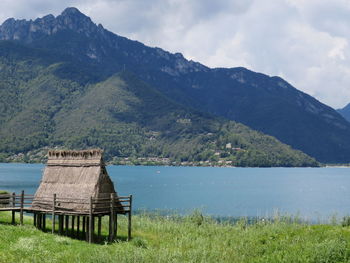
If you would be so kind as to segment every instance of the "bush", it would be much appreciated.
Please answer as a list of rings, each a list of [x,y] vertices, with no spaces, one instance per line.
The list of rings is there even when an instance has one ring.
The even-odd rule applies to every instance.
[[[194,211],[190,216],[189,214],[189,219],[191,223],[193,223],[198,226],[202,225],[204,221],[204,218],[201,211],[199,210],[194,210]]]
[[[344,218],[343,216],[342,225],[344,227],[350,226],[350,216],[345,216]]]

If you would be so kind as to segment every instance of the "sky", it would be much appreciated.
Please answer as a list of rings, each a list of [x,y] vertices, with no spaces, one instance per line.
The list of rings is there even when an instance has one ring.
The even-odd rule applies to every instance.
[[[179,51],[188,59],[194,60],[211,67],[243,67],[272,76],[280,76],[297,88],[315,97],[322,102],[334,108],[341,108],[350,102],[350,0],[59,0],[0,0],[0,24],[11,16],[20,19],[33,19],[49,14],[58,15],[67,7],[76,7],[91,18],[97,24],[101,23],[105,28],[113,32],[153,47],[157,46],[174,53]]]

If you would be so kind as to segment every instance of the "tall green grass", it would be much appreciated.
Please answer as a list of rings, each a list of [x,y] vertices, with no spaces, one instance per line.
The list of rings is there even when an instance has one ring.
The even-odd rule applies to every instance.
[[[163,216],[142,214],[133,216],[133,239],[129,242],[123,241],[126,237],[127,221],[125,217],[119,217],[118,234],[119,239],[113,243],[91,244],[65,237],[42,232],[32,227],[32,217],[25,217],[25,226],[10,226],[10,213],[0,213],[0,262],[143,262],[287,262],[350,262],[350,228],[339,225],[310,225],[291,218],[277,217],[273,220],[258,220],[252,224],[243,219],[234,223],[224,222],[219,223],[211,218],[202,216],[198,211],[191,215],[183,217],[179,216],[167,217]]]

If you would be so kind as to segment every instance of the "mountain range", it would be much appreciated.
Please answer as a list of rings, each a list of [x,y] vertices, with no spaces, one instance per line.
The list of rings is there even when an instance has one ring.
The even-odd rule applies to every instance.
[[[338,113],[343,116],[346,120],[350,122],[350,103],[348,104],[343,108],[339,109],[337,109],[337,111]]]
[[[317,163],[300,150],[321,162],[341,163],[350,162],[350,124],[338,112],[295,88],[280,77],[272,77],[243,68],[212,68],[184,58],[180,53],[173,54],[158,48],[151,47],[115,34],[94,23],[76,8],[68,8],[56,17],[50,15],[30,21],[10,18],[0,26],[0,73],[1,77],[0,150],[4,154],[23,152],[46,146],[86,147],[95,146],[106,148],[110,158],[114,156],[160,156],[183,160],[193,160],[204,161],[211,158],[229,160],[238,165],[261,165],[265,162],[268,166],[289,165],[306,165]],[[277,140],[262,133],[274,136]]]

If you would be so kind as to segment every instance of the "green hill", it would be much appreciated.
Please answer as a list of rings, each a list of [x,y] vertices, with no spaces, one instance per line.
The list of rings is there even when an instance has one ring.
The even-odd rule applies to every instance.
[[[210,165],[225,164],[243,166],[316,166],[317,162],[301,152],[294,150],[271,137],[252,130],[243,125],[199,112],[176,103],[152,87],[142,81],[132,73],[123,71],[115,74],[104,80],[93,65],[78,62],[68,57],[60,57],[42,50],[25,47],[15,43],[4,41],[0,43],[0,151],[4,160],[8,156],[51,147],[72,148],[76,149],[98,147],[105,149],[107,160],[123,160],[127,157],[135,162],[161,159],[161,161],[176,164],[182,163]]]

